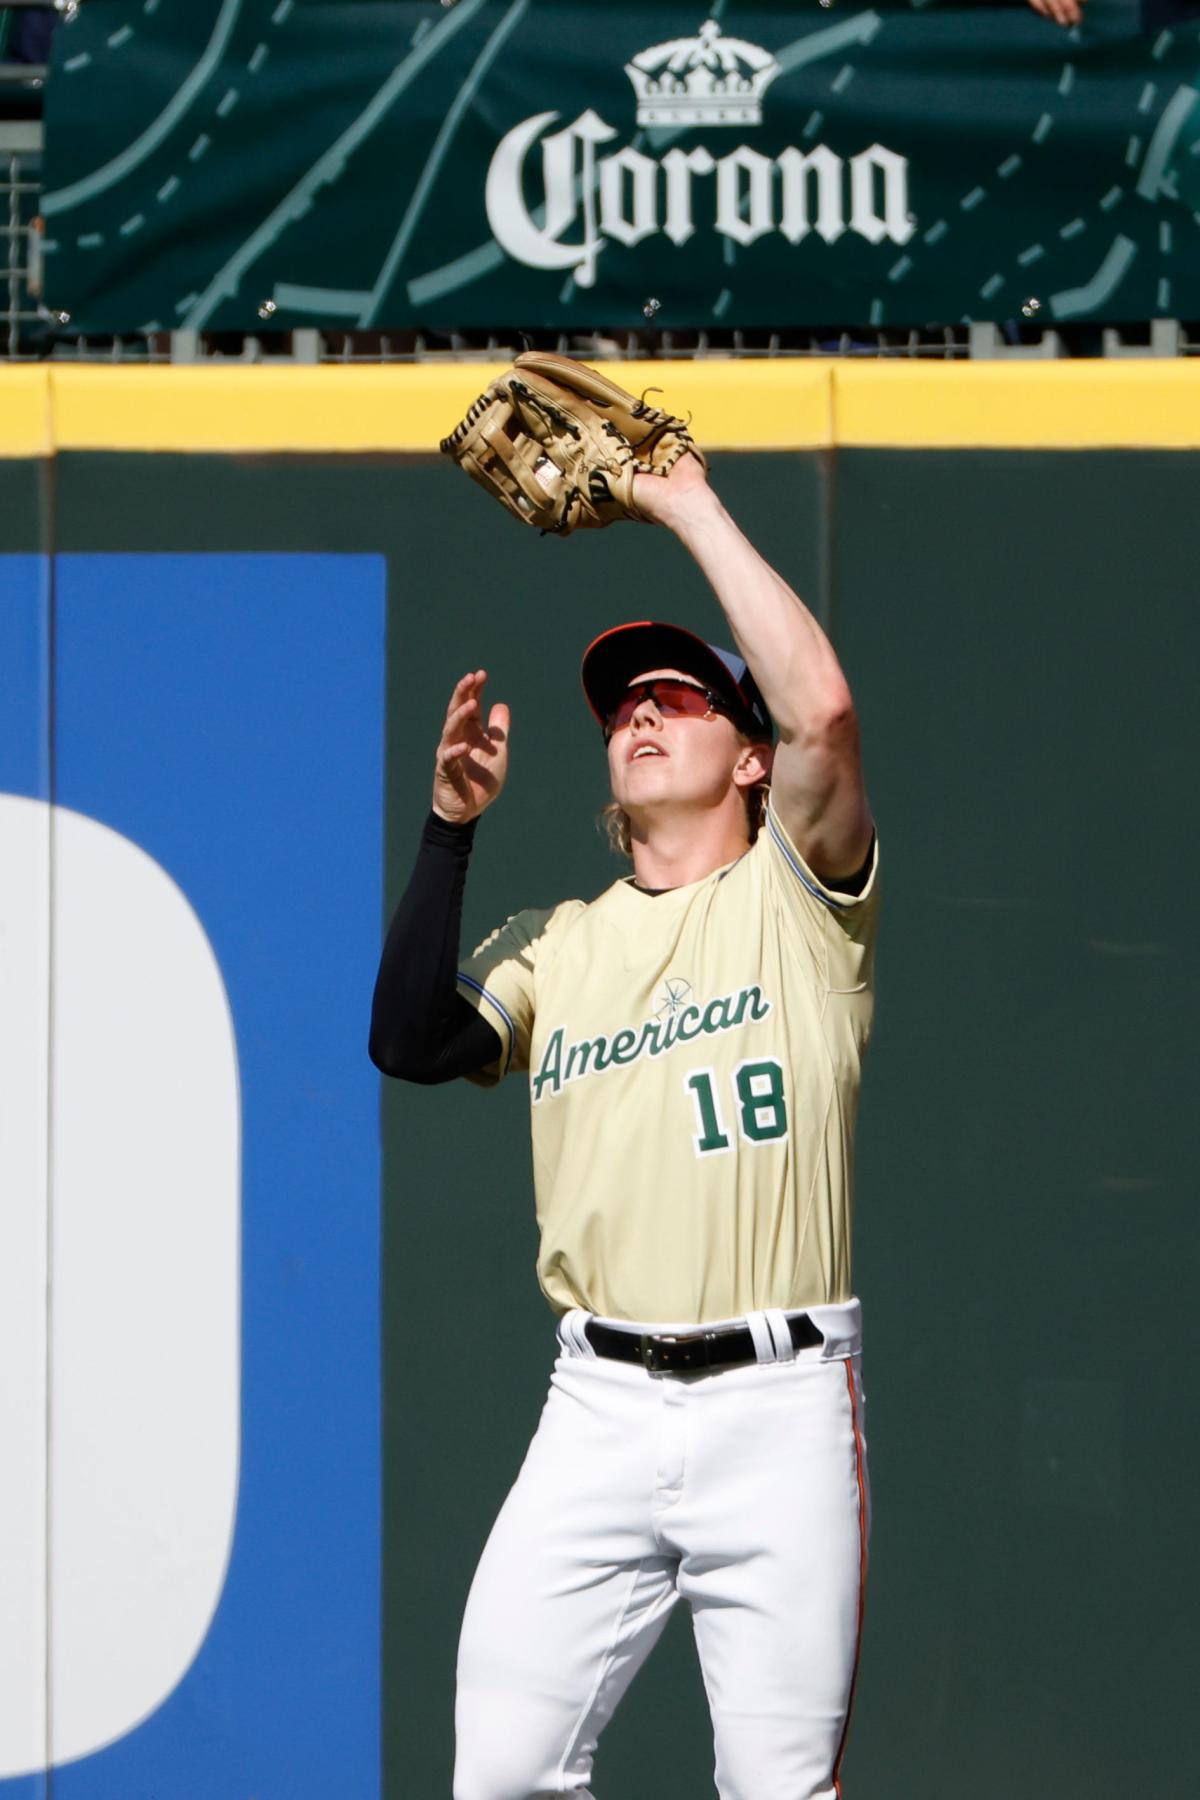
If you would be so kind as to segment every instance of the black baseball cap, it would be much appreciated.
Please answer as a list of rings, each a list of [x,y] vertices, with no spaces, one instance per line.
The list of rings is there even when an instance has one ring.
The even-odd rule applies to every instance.
[[[774,727],[758,687],[744,660],[732,651],[708,643],[682,627],[660,622],[641,621],[613,627],[596,638],[585,651],[581,666],[582,684],[590,709],[602,726],[636,675],[653,668],[675,668],[693,676],[728,701],[741,731],[760,741],[772,742]]]

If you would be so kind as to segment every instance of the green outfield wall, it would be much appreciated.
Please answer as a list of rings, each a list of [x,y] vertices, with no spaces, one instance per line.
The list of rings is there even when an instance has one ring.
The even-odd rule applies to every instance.
[[[843,1781],[848,1800],[1119,1800],[1191,1794],[1193,1525],[1198,1454],[1194,1080],[1197,707],[1200,438],[1193,371],[933,371],[855,370],[829,400],[829,371],[774,367],[761,411],[723,413],[712,477],[738,520],[832,630],[859,702],[885,879],[876,1036],[867,1066],[860,1131],[855,1283],[865,1305],[867,1430],[875,1513],[862,1670]],[[606,624],[660,614],[719,638],[723,622],[702,581],[667,534],[634,527],[557,542],[521,530],[436,453],[424,420],[479,372],[386,377],[394,438],[358,445],[344,417],[371,415],[371,372],[326,412],[298,404],[283,375],[192,401],[110,384],[97,403],[63,385],[52,414],[0,380],[11,444],[0,464],[0,552],[373,552],[387,558],[387,861],[380,924],[400,891],[427,803],[431,760],[447,691],[464,668],[483,666],[514,711],[510,788],[481,828],[465,908],[470,942],[519,908],[597,892],[619,871],[593,823],[606,796],[602,750],[577,685],[579,651]],[[386,1800],[449,1795],[455,1634],[476,1557],[538,1417],[553,1349],[553,1322],[537,1290],[524,1080],[500,1090],[383,1091],[383,1762]],[[607,1800],[693,1800],[712,1791],[711,1735],[685,1618],[677,1617],[601,1745],[594,1790]],[[253,444],[213,444],[212,412],[240,419]],[[672,393],[686,398],[689,371],[671,368]]]

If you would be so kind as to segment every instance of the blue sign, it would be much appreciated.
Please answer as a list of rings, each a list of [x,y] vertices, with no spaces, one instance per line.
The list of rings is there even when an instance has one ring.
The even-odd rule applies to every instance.
[[[94,1057],[94,1084],[121,1097],[94,1127],[128,1138],[129,1186],[137,1184],[141,1153],[177,1100],[195,1133],[170,1125],[166,1146],[179,1176],[152,1195],[153,1254],[122,1250],[106,1275],[105,1249],[126,1227],[110,1172],[89,1215],[71,1210],[73,1141],[51,1160],[49,1259],[63,1270],[60,1317],[51,1319],[47,1587],[48,1740],[55,1800],[368,1800],[379,1793],[380,1623],[379,1194],[378,1080],[366,1056],[367,1015],[379,943],[383,816],[385,565],[378,555],[67,555],[46,559],[1,556],[0,636],[11,693],[0,716],[0,823],[37,824],[32,804],[53,800],[51,968],[65,991],[52,1002],[50,1096],[56,1094],[55,1043],[75,1029],[78,991],[91,983],[78,946],[120,940],[131,926],[111,888],[62,900],[75,868],[131,870],[129,893],[154,895],[212,967],[213,1019],[228,1019],[230,1076],[208,1116],[193,1073],[199,1014],[158,991],[147,1061],[155,1079],[121,1078]],[[112,1424],[97,1453],[128,1428],[140,1464],[77,1482],[78,1450],[96,1417],[67,1393],[54,1423],[55,1382],[86,1393],[88,1358],[111,1355],[135,1373],[127,1405],[106,1390]],[[210,1255],[211,1221],[179,1198],[222,1132],[233,1147],[235,1227]],[[143,1617],[136,1594],[95,1619],[78,1602],[105,1573],[76,1563],[105,1533],[162,1602]],[[194,1557],[182,1525],[200,1482],[171,1485],[171,1458],[181,1467],[227,1469]],[[202,1316],[208,1310],[234,1327],[213,1337],[214,1394],[204,1394],[205,1355],[183,1344],[176,1386],[172,1318]],[[90,1300],[73,1304],[74,1218],[97,1232],[92,1343],[77,1342]],[[2,1800],[41,1800],[46,1781],[35,1761],[8,1761]],[[189,1637],[186,1665],[133,1721],[124,1716]],[[117,1007],[79,1027],[118,1048],[133,1029]],[[171,1636],[174,1595],[207,1591],[212,1600]],[[126,1529],[156,1481],[162,1490],[137,1542]],[[78,1692],[80,1667],[103,1654],[106,1679]],[[61,1081],[71,1083],[70,1045],[63,1045]],[[153,1332],[139,1325],[140,1282]],[[73,863],[72,834],[90,849]],[[32,1492],[46,1472],[27,1467]]]

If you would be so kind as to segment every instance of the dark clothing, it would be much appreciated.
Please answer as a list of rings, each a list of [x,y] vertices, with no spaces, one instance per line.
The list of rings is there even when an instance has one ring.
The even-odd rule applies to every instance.
[[[1200,21],[1200,0],[1141,0],[1142,22],[1146,30],[1156,30],[1166,26],[1194,24]]]
[[[369,1045],[370,1058],[383,1073],[425,1085],[442,1083],[496,1063],[502,1048],[497,1031],[456,991],[463,894],[476,823],[454,826],[431,812],[424,826],[413,872],[395,913],[384,947],[375,989]]]
[[[36,64],[49,64],[52,38],[57,21],[57,14],[51,11],[23,10],[13,18],[6,53],[7,60]]]

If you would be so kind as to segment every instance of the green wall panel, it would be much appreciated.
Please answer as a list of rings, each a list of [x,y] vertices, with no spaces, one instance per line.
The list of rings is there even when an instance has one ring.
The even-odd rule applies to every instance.
[[[1190,801],[1198,748],[1192,687],[1200,636],[1193,587],[1200,554],[1196,456],[1162,453],[842,453],[719,457],[716,483],[755,541],[833,623],[861,709],[887,882],[877,1031],[863,1096],[856,1285],[866,1301],[868,1424],[876,1513],[863,1665],[845,1791],[897,1800],[1123,1800],[1134,1790],[1189,1793],[1178,1724],[1190,1695],[1190,1631],[1182,1599],[1196,1474],[1195,1142],[1186,1105],[1197,960],[1187,912],[1196,875]],[[618,868],[590,823],[605,798],[603,757],[576,683],[580,648],[616,620],[665,614],[717,635],[718,609],[667,534],[626,529],[559,542],[520,532],[441,460],[60,455],[54,478],[57,542],[64,549],[378,550],[389,566],[388,869],[381,919],[400,890],[427,802],[432,755],[449,686],[466,667],[485,665],[514,711],[511,789],[481,829],[465,914],[469,942],[517,907],[600,891]],[[385,1763],[387,1800],[449,1793],[454,1641],[473,1562],[538,1416],[553,1346],[551,1318],[536,1290],[525,1091],[516,1081],[497,1094],[388,1086],[385,1097]],[[712,1791],[710,1732],[685,1620],[677,1619],[606,1736],[597,1763],[596,1793],[688,1800]],[[0,465],[0,534],[5,548],[36,548],[37,478],[26,464]]]
[[[1191,1562],[1188,1491],[1195,1478],[1195,1137],[1186,1114],[1197,955],[1185,912],[1197,875],[1189,802],[1197,739],[1192,672],[1200,641],[1193,589],[1200,543],[1194,456],[841,453],[836,567],[839,640],[859,695],[887,873],[879,1009],[860,1134],[857,1284],[865,1299],[876,1532],[856,1769],[867,1792],[1107,1800],[1142,1789],[1181,1795],[1188,1789],[1170,1719],[1183,1711],[1192,1685],[1174,1590]]]
[[[29,554],[49,549],[48,525],[53,476],[51,464],[0,459],[0,552]]]

